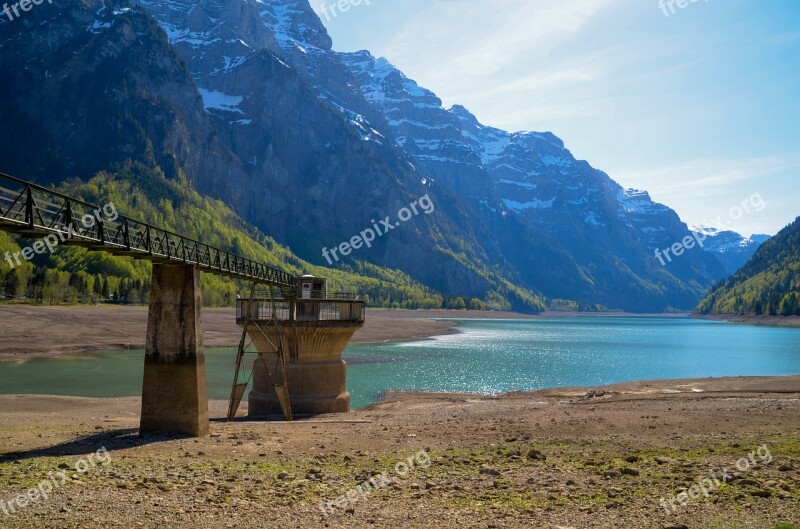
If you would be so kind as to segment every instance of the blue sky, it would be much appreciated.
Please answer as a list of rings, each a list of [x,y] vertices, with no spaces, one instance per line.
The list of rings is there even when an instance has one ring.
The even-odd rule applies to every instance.
[[[334,41],[334,49],[345,51],[368,49],[376,56],[383,56],[423,86],[435,92],[446,105],[463,104],[485,124],[512,130],[551,131],[563,139],[575,156],[604,171],[623,186],[649,190],[653,199],[674,208],[688,224],[721,222],[743,234],[776,232],[800,214],[800,2],[787,0],[687,0],[684,8],[665,0],[664,11],[657,0],[369,0],[331,17],[321,16]],[[729,210],[758,193],[767,207],[732,220]],[[337,0],[310,0],[319,13],[323,4],[332,6]]]

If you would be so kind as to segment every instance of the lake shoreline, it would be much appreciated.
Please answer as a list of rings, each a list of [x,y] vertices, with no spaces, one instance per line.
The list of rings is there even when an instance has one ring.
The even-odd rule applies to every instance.
[[[585,401],[606,397],[661,400],[691,395],[706,398],[730,398],[757,395],[762,397],[784,395],[800,402],[800,368],[797,375],[713,377],[641,380],[627,381],[601,385],[551,387],[527,391],[514,391],[496,394],[469,392],[423,391],[387,391],[382,399],[343,415],[332,414],[319,417],[339,417],[373,410],[400,409],[425,401],[462,401],[466,399],[469,403],[496,402],[541,398],[552,399],[575,398]],[[25,411],[47,414],[57,413],[74,403],[100,403],[113,407],[114,402],[126,403],[131,400],[140,401],[139,397],[87,397],[30,393],[32,394],[0,394],[0,414],[15,408],[9,402],[28,403],[16,407],[15,413]],[[227,410],[227,401],[209,398],[210,407],[215,409],[211,416],[212,420],[221,419]],[[244,399],[240,406],[239,419],[246,413],[248,399]],[[215,418],[215,412],[221,415]]]
[[[0,361],[14,361],[74,354],[119,350],[144,349],[146,333],[148,308],[143,306],[56,306],[0,305]],[[354,335],[351,344],[373,344],[424,339],[458,332],[456,323],[440,319],[529,319],[537,316],[508,312],[473,311],[368,309],[365,325]],[[203,308],[204,348],[238,347],[241,336],[241,327],[236,326],[234,308]]]
[[[781,316],[759,315],[712,314],[692,314],[691,317],[697,319],[719,321],[731,323],[778,327],[800,327],[800,316]]]
[[[0,305],[0,361],[14,361],[102,351],[144,349],[147,321],[147,306],[58,306]],[[651,318],[689,318],[769,326],[800,327],[800,317],[747,316],[729,315],[701,315],[689,313],[656,313],[642,314],[619,312],[588,313],[582,312],[547,312],[536,314],[494,311],[414,310],[370,308],[367,312],[366,325],[355,334],[351,344],[375,344],[418,340],[458,333],[457,320],[482,319],[530,319],[628,317]],[[241,336],[241,328],[236,325],[234,308],[209,308],[203,310],[204,344],[206,348],[237,347]]]

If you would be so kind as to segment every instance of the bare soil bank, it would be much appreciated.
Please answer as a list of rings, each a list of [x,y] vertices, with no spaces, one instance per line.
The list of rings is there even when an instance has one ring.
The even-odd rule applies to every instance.
[[[66,470],[69,480],[55,492],[7,517],[0,509],[0,526],[12,528],[101,527],[185,528],[343,527],[392,528],[680,528],[771,529],[779,524],[800,522],[800,377],[685,380],[619,384],[602,388],[568,388],[490,398],[472,395],[395,394],[368,409],[337,416],[326,416],[292,422],[211,422],[212,436],[200,440],[137,434],[139,400],[16,396],[0,396],[0,501],[7,501],[48,479],[48,472]],[[338,499],[375,473],[394,477],[399,463],[425,449],[432,463],[348,504],[346,500],[326,519],[317,504]],[[669,512],[661,504],[721,470],[731,475],[707,492]],[[80,474],[74,470],[79,460],[103,447],[108,449],[112,462]],[[223,417],[226,404],[212,402],[212,416]]]

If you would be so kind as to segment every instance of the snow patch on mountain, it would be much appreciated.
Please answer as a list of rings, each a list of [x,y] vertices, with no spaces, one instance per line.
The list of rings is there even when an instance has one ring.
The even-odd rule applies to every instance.
[[[535,199],[524,203],[508,199],[502,199],[502,201],[508,209],[515,211],[522,211],[530,209],[551,209],[556,201],[556,196],[546,201]]]
[[[506,184],[533,190],[533,189],[537,189],[538,185],[527,182],[519,181],[504,179],[498,179],[496,183],[502,184]]]
[[[735,231],[720,229],[716,227],[700,225],[690,225],[689,229],[694,233],[696,238],[702,241],[702,246],[705,251],[715,255],[731,274],[735,272],[749,260],[763,243],[771,238],[767,235],[755,234],[749,237],[745,237]]]
[[[402,103],[414,98],[432,98],[433,101],[414,102],[420,108],[441,108],[441,101],[430,91],[421,87],[414,81],[408,78],[385,58],[375,58],[366,50],[352,53],[343,53],[339,55],[352,72],[362,80],[360,87],[363,96],[370,102],[384,105],[391,102]]]
[[[244,99],[244,97],[225,94],[218,91],[200,88],[199,91],[203,99],[204,107],[208,110],[212,109],[243,114],[243,111],[237,107],[239,106]]]
[[[215,37],[216,28],[206,31],[192,31],[187,28],[182,28],[166,23],[162,23],[161,26],[167,34],[169,40],[171,44],[187,43],[196,46],[204,46],[219,41],[219,37]]]
[[[541,161],[547,166],[556,166],[561,168],[573,166],[572,160],[566,158],[549,155],[545,155],[540,157]]]
[[[591,225],[596,227],[605,226],[605,223],[601,222],[600,218],[599,218],[598,214],[593,211],[589,211],[583,219],[585,224]]]

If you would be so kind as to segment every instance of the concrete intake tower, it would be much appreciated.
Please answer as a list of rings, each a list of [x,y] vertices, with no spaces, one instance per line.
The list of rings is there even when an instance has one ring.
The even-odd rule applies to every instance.
[[[244,327],[258,353],[258,357],[253,364],[252,376],[253,386],[248,399],[248,416],[257,417],[281,414],[285,416],[348,412],[350,408],[350,394],[347,389],[346,363],[342,358],[342,353],[354,333],[363,326],[365,319],[365,303],[354,294],[328,294],[326,280],[307,275],[296,278],[296,291],[292,297],[285,295],[277,299],[240,299],[237,303],[237,325]]]

